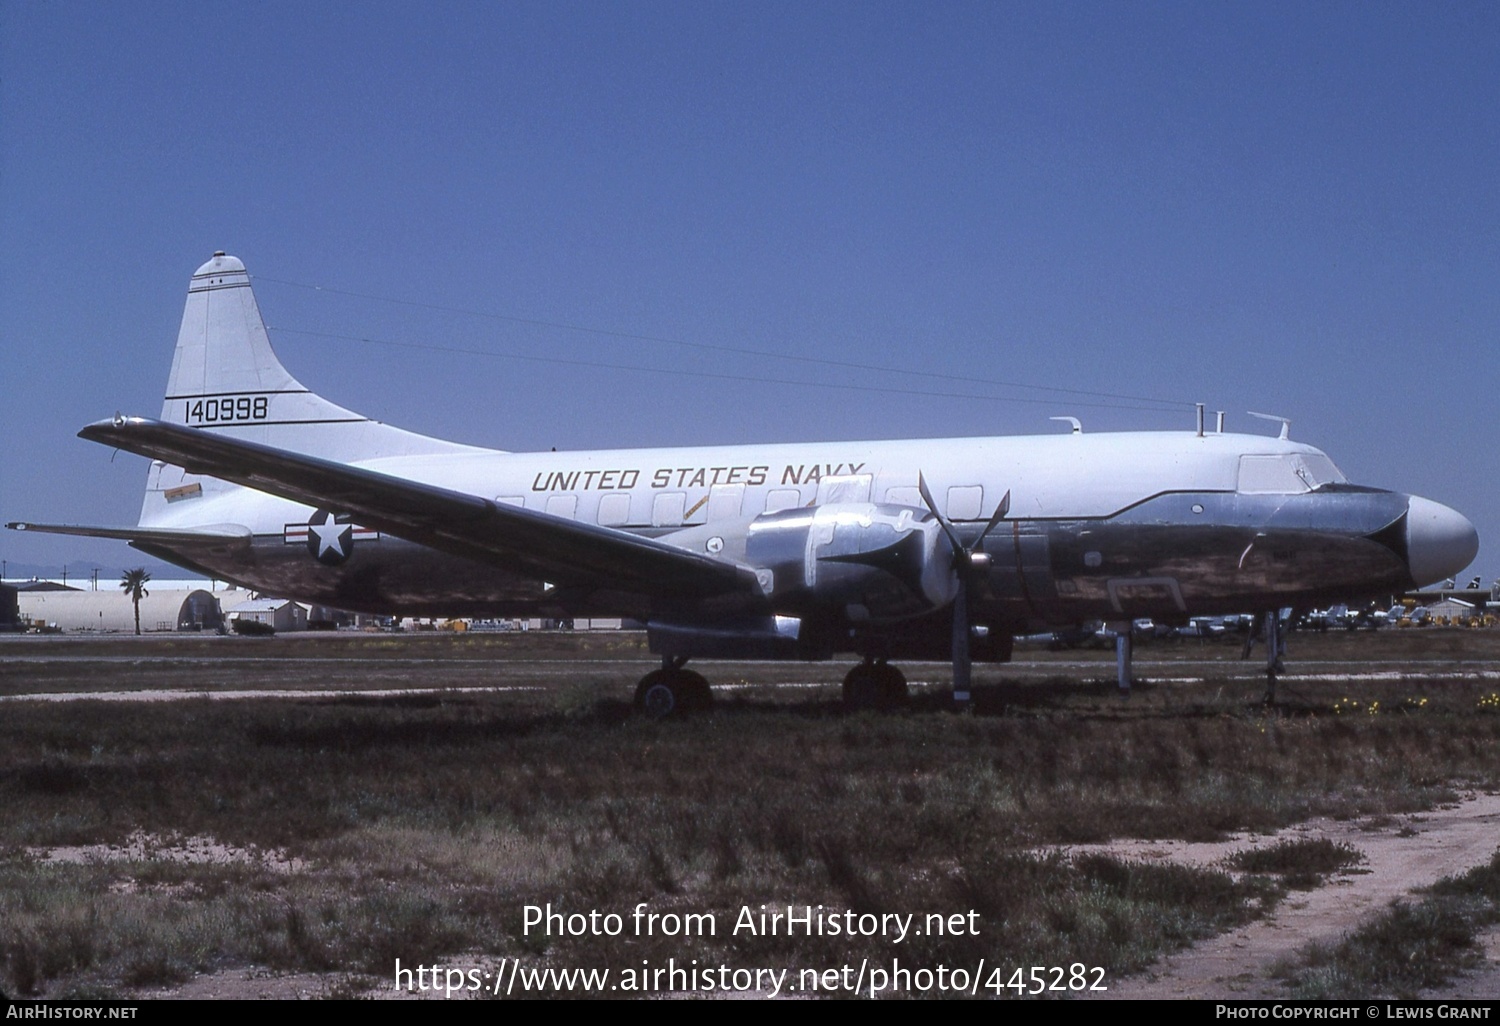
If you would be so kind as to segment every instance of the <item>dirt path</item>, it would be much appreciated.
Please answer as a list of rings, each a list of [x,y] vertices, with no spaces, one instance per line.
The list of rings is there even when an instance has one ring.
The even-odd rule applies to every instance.
[[[1352,845],[1365,855],[1367,862],[1313,892],[1293,892],[1270,917],[1208,940],[1163,961],[1141,976],[1114,982],[1104,998],[1268,999],[1286,996],[1284,985],[1270,976],[1271,968],[1313,942],[1336,942],[1370,916],[1417,889],[1487,862],[1500,846],[1500,795],[1470,795],[1459,803],[1430,812],[1395,818],[1373,827],[1370,822],[1309,821],[1273,837],[1240,837],[1228,842],[1208,844],[1134,841],[1072,849],[1104,851],[1133,859],[1211,866],[1236,850],[1265,846],[1286,838],[1325,838]],[[1500,932],[1485,937],[1486,965],[1430,998],[1494,998],[1500,995]]]

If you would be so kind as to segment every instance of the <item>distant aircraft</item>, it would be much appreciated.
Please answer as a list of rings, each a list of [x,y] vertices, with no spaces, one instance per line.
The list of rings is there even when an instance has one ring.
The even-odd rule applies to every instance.
[[[1482,588],[1482,576],[1475,575],[1463,588],[1458,587],[1454,578],[1450,578],[1444,581],[1442,586],[1406,592],[1402,597],[1417,603],[1429,603],[1438,602],[1448,599],[1459,599],[1470,603],[1482,610],[1500,604],[1500,580],[1495,581],[1487,591]]]
[[[692,658],[826,659],[847,652],[863,658],[843,682],[851,706],[887,706],[905,697],[906,680],[890,659],[951,659],[956,700],[968,701],[971,659],[1006,661],[1015,635],[1103,620],[1117,629],[1121,685],[1129,686],[1131,620],[1184,623],[1197,616],[1311,607],[1404,591],[1458,573],[1477,553],[1476,529],[1461,514],[1428,499],[1350,484],[1323,451],[1278,437],[1182,431],[522,453],[495,451],[426,437],[370,420],[316,395],[291,376],[273,353],[243,262],[219,252],[193,275],[160,419],[117,416],[84,427],[81,437],[152,458],[139,526],[118,528],[15,523],[17,529],[113,538],[193,571],[276,595],[347,610],[418,616],[619,616],[643,621],[662,666],[639,681],[637,702],[658,716],[706,703],[709,685],[684,665]],[[1280,647],[1267,638],[1271,683]]]

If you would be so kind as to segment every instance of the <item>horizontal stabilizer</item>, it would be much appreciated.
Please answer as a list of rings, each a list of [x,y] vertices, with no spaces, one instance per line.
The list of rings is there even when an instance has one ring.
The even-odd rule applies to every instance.
[[[250,529],[240,525],[213,525],[184,529],[131,527],[121,528],[75,525],[39,524],[27,522],[12,522],[5,525],[10,529],[30,532],[104,538],[169,546],[186,544],[248,549],[252,537]]]
[[[311,506],[349,515],[354,522],[394,536],[557,585],[572,584],[591,589],[621,587],[666,599],[761,594],[753,569],[633,534],[495,502],[476,496],[199,429],[145,419],[119,416],[84,427],[81,437]]]

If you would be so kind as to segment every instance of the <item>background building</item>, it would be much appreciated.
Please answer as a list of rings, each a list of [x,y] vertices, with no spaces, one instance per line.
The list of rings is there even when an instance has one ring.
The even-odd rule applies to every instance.
[[[291,600],[272,598],[261,598],[247,601],[233,607],[226,612],[230,621],[239,620],[252,621],[273,629],[278,632],[307,630],[308,612],[307,608]]]
[[[20,616],[34,624],[65,631],[135,632],[135,612],[131,597],[116,589],[93,591],[65,590],[23,590],[18,593]],[[152,588],[148,585],[148,593],[140,601],[140,627],[143,632],[218,630],[223,624],[223,614],[217,597],[207,590]]]

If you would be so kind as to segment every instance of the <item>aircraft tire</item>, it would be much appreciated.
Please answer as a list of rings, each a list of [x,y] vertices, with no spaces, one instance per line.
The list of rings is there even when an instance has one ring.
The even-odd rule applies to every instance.
[[[852,668],[846,676],[843,685],[843,695],[845,706],[851,711],[871,710],[886,711],[902,706],[907,700],[907,681],[899,669],[885,662],[859,664]]]
[[[681,669],[663,669],[650,672],[642,678],[637,687],[635,697],[637,708],[649,718],[662,719],[705,710],[712,705],[712,693],[706,679],[695,672]]]

